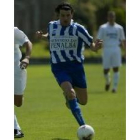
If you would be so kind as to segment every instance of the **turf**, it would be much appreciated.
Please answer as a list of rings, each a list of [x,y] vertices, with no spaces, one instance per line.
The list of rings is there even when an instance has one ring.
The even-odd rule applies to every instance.
[[[77,136],[76,133],[79,126],[78,125],[71,113],[65,106],[65,101],[60,88],[57,84],[51,72],[49,65],[44,66],[28,66],[28,78],[27,87],[25,91],[24,98],[24,105],[20,108],[15,107],[15,111],[17,115],[18,120],[22,129],[26,136],[21,140],[77,140]],[[85,106],[81,106],[82,112],[87,124],[91,125],[95,130],[96,134],[94,140],[125,140],[126,138],[126,96],[125,81],[126,77],[124,64],[120,69],[120,79],[117,93],[115,94],[111,93],[111,91],[107,92],[104,91],[104,78],[102,72],[102,65],[86,64],[85,66],[85,70],[87,78],[88,90],[89,95],[88,104]]]

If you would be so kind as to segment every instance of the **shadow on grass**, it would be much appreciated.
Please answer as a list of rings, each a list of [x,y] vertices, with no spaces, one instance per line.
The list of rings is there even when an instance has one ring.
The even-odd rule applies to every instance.
[[[50,140],[69,140],[71,139],[67,139],[59,138],[54,138]]]

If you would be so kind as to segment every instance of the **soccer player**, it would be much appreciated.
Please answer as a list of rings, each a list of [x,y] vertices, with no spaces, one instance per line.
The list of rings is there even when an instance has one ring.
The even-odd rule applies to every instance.
[[[87,91],[87,87],[85,74],[83,66],[83,63],[84,57],[82,53],[84,49],[84,44],[88,45],[91,49],[92,51],[96,51],[101,48],[102,41],[97,39],[95,43],[93,43],[93,37],[89,35],[88,31],[81,25],[77,23],[76,23],[72,20],[73,14],[73,10],[72,6],[68,3],[65,3],[65,2],[58,5],[55,10],[58,14],[59,16],[59,20],[49,22],[47,34],[43,34],[41,31],[37,31],[36,33],[39,38],[46,38],[46,36],[49,40],[49,46],[51,58],[51,69],[53,74],[62,90],[64,95],[66,99],[66,104],[70,109],[75,118],[80,126],[85,124],[85,122],[82,116],[80,106],[79,108],[78,102],[82,105],[88,104],[87,103],[88,98]]]
[[[29,63],[29,61],[31,53],[32,48],[32,44],[28,38],[24,33],[24,32],[20,30],[16,27],[14,27],[14,105],[18,107],[20,107],[22,105],[23,97],[23,93],[25,89],[26,85],[26,80],[27,76],[26,69]],[[14,136],[15,138],[19,138],[24,137],[24,134],[22,132],[17,120],[16,115],[14,115]],[[25,58],[20,62],[22,55],[19,47],[22,46],[26,47],[26,51]]]
[[[122,46],[125,50],[125,37],[123,27],[115,22],[116,16],[114,11],[109,11],[108,14],[107,19],[108,17],[108,22],[100,26],[98,33],[97,39],[98,38],[103,40],[103,56],[102,54],[103,62],[103,70],[106,83],[105,86],[105,90],[108,91],[110,87],[111,81],[110,77],[110,73],[109,72],[112,67],[114,73],[113,78],[113,85],[112,92],[115,93],[116,93],[119,79],[119,68],[121,64],[121,51],[120,46]]]

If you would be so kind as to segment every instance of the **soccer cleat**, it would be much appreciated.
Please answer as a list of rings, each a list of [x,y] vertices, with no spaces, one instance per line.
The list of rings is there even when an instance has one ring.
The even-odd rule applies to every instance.
[[[17,129],[14,129],[14,138],[20,138],[24,137],[24,135],[22,131]]]
[[[116,93],[116,89],[112,89],[112,93]]]
[[[110,88],[110,84],[106,84],[105,87],[105,91],[108,91]]]

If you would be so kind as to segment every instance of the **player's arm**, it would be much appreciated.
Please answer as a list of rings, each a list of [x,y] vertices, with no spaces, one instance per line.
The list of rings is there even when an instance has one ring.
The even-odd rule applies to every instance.
[[[97,52],[101,47],[103,41],[99,39],[97,39],[94,43],[93,41],[93,37],[89,35],[88,31],[82,26],[78,26],[78,36],[82,39],[84,43],[88,45],[91,49],[92,51]]]
[[[32,44],[29,40],[28,42],[26,42],[23,44],[24,45],[22,46],[26,48],[25,57],[21,62],[20,66],[22,69],[26,69],[29,64],[29,60],[31,55],[32,48]]]
[[[45,34],[41,31],[37,31],[36,33],[36,37],[39,39],[47,39],[48,37],[48,33]]]
[[[98,38],[95,42],[91,43],[90,47],[92,51],[96,52],[100,49],[102,48],[102,43],[103,41],[99,39]]]
[[[121,43],[122,48],[124,51],[124,57],[126,57],[126,40],[122,40]]]
[[[126,41],[123,27],[122,27],[120,31],[120,34],[121,46],[125,53],[125,54],[124,54],[126,58]]]
[[[123,49],[126,50],[126,40],[122,40],[121,42],[122,46]]]

